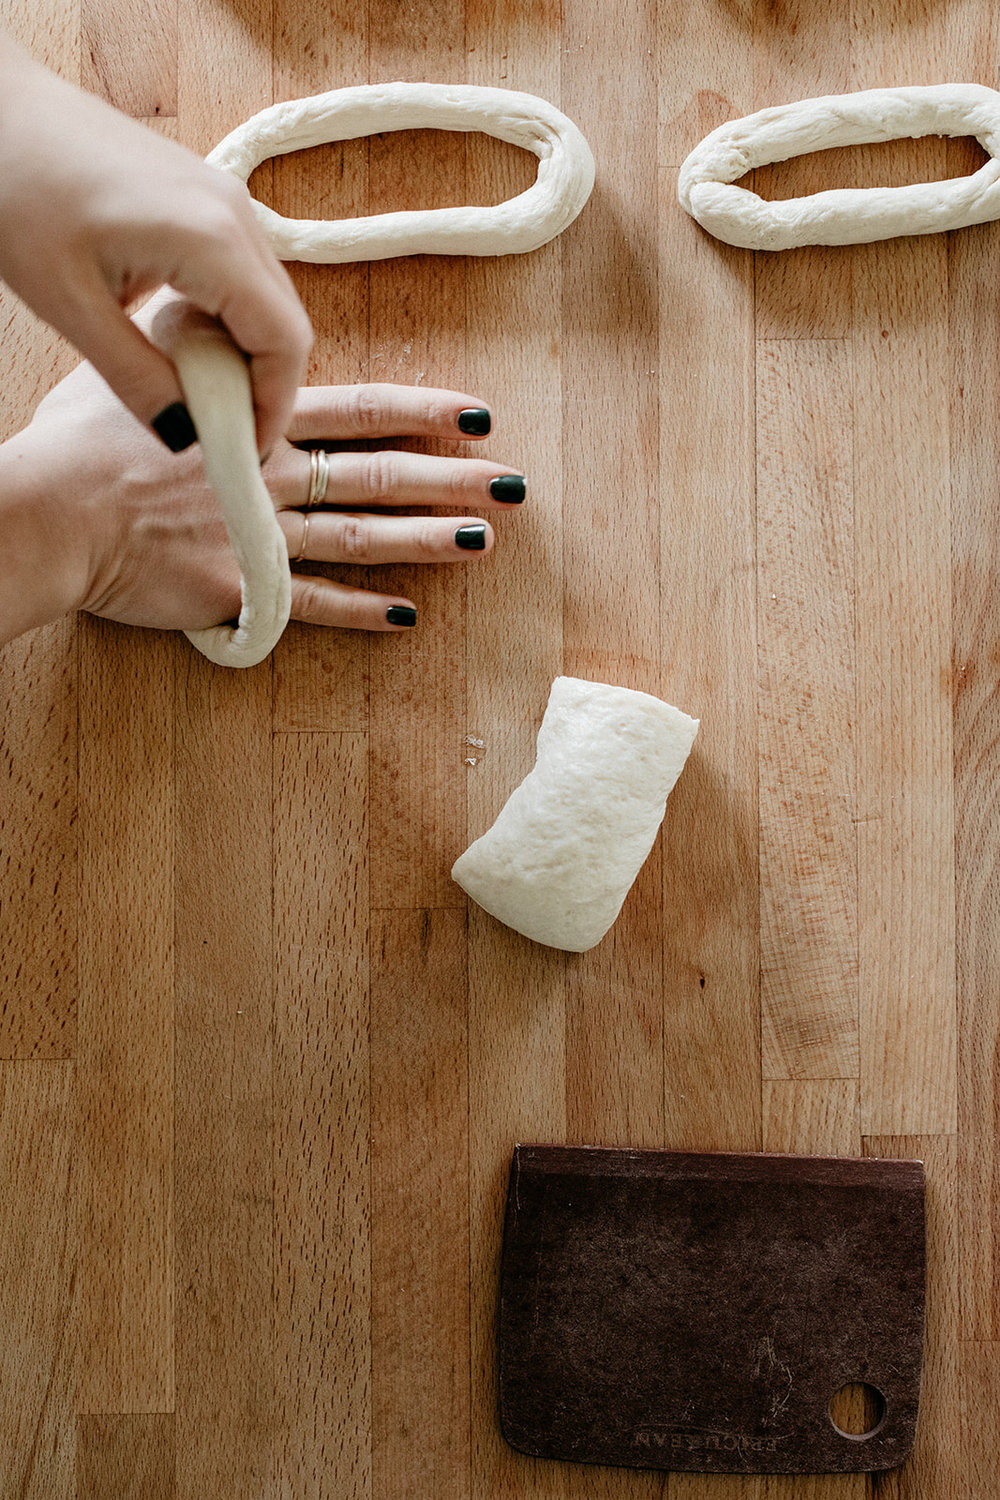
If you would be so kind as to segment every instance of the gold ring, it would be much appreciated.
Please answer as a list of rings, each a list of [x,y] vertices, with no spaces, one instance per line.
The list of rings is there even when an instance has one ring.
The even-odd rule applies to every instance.
[[[300,548],[296,556],[291,559],[292,564],[305,560],[307,546],[310,517],[308,513],[303,513],[303,520],[304,524]]]
[[[315,448],[310,451],[310,483],[305,507],[307,511],[320,506],[325,498],[329,479],[329,459],[325,449]]]

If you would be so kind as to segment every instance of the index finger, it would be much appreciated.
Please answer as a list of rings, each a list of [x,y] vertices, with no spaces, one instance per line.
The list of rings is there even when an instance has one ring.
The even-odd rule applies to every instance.
[[[283,266],[266,251],[257,263],[258,274],[250,281],[231,287],[217,314],[240,349],[247,355],[254,398],[258,452],[267,454],[287,431],[313,340],[311,323]]]
[[[488,405],[476,396],[443,389],[381,383],[346,386],[315,386],[299,390],[287,436],[289,441],[374,439],[390,437],[441,437],[463,442],[484,437],[491,431],[492,419]]]

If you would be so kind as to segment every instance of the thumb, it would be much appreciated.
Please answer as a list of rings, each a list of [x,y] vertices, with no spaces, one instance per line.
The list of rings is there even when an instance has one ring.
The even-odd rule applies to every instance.
[[[142,330],[124,311],[108,290],[103,287],[90,293],[81,309],[75,325],[64,323],[61,330],[90,362],[128,409],[145,425],[151,428],[174,453],[179,452],[196,442],[196,433],[186,406],[176,370],[167,356],[150,341]]]

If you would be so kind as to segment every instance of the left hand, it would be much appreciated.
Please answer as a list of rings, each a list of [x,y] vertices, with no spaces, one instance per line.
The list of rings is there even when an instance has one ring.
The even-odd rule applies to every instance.
[[[240,611],[240,578],[215,498],[204,479],[199,448],[175,457],[133,420],[89,365],[80,365],[43,400],[29,426],[0,450],[18,465],[21,483],[36,496],[37,520],[45,528],[48,578],[60,580],[63,609],[80,608],[123,623],[167,629],[197,629],[234,618]],[[329,485],[323,508],[310,511],[305,557],[312,561],[355,564],[470,561],[492,549],[495,534],[482,514],[513,508],[490,495],[491,481],[517,471],[481,458],[441,457],[409,452],[331,452]],[[263,471],[293,560],[302,552],[310,474],[310,453],[294,443],[340,442],[400,435],[470,440],[457,424],[460,411],[484,408],[477,397],[404,385],[300,388],[287,438],[278,441]],[[414,623],[388,611],[414,611],[411,600],[347,586],[327,578],[296,573],[293,566],[292,617],[317,624],[386,631]],[[432,513],[440,506],[468,513],[444,516]],[[417,506],[427,514],[397,514],[399,508]]]

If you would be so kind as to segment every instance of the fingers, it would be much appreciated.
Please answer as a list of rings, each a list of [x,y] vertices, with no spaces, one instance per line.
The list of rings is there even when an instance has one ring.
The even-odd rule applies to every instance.
[[[417,611],[412,602],[401,597],[376,594],[348,586],[320,577],[303,577],[292,574],[292,619],[315,625],[382,632],[400,632],[414,627],[417,622]]]
[[[389,384],[308,387],[299,391],[287,436],[292,442],[370,439],[398,436],[430,436],[462,441],[486,437],[493,425],[489,409],[479,398],[448,390]]]
[[[498,509],[521,503],[525,495],[524,478],[508,466],[481,459],[454,458],[410,452],[385,450],[373,453],[347,452],[328,455],[329,475],[324,500],[325,506],[376,507],[417,506],[442,506],[464,509],[468,507]],[[292,504],[303,505],[308,491],[308,458],[304,453],[294,463],[295,479],[289,462],[287,483]]]
[[[491,526],[477,517],[455,519],[427,516],[406,517],[402,516],[320,512],[286,511],[278,515],[293,564],[301,560],[343,564],[422,563],[459,562],[491,551],[495,538]]]
[[[261,275],[251,281],[234,285],[218,313],[236,343],[248,355],[256,418],[258,453],[268,454],[292,423],[295,402],[313,340],[312,327],[285,269],[275,260],[270,275]]]
[[[136,322],[129,318],[103,282],[95,276],[88,287],[79,290],[61,316],[59,328],[86,357],[121,401],[145,425],[151,426],[175,453],[195,442],[195,431],[183,405],[183,396],[175,368],[167,356],[150,341]]]

